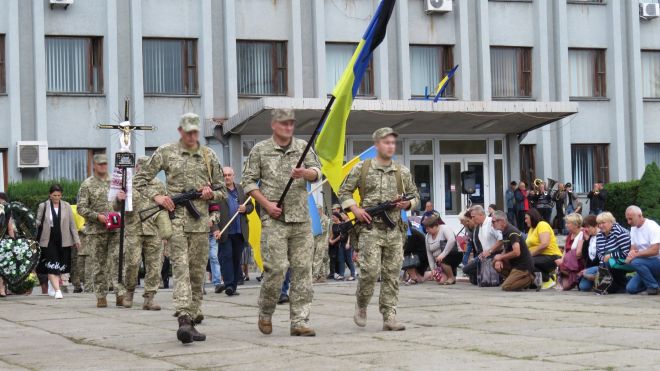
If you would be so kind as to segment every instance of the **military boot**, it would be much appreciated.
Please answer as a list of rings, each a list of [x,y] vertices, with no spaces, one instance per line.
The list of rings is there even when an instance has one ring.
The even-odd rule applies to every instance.
[[[258,320],[258,327],[260,331],[261,332],[266,335],[270,335],[272,332],[272,320],[269,318],[264,317],[260,316]]]
[[[177,331],[177,339],[183,343],[183,344],[187,344],[193,342],[193,336],[194,332],[191,318],[187,315],[182,315],[178,317],[178,321],[179,327]]]
[[[205,341],[206,339],[206,335],[198,331],[193,322],[192,327],[192,337],[193,341]]]
[[[107,306],[107,300],[104,296],[103,298],[97,298],[97,307],[100,308],[106,308]]]
[[[404,325],[397,322],[395,317],[389,317],[384,319],[383,327],[383,331],[403,331],[406,329]]]
[[[367,312],[366,308],[361,308],[356,304],[355,308],[354,319],[355,324],[360,327],[365,327],[367,322]]]
[[[125,308],[131,308],[133,304],[134,291],[127,291],[123,298],[123,303],[122,303]]]
[[[290,334],[292,336],[312,337],[316,336],[315,330],[310,326],[304,325],[303,326],[295,327],[291,327]]]
[[[124,303],[124,296],[122,295],[117,295],[116,298],[116,307],[123,307]]]
[[[195,324],[201,324],[204,319],[204,315],[203,314],[199,314],[194,317],[193,322]]]
[[[143,295],[144,301],[144,303],[142,309],[145,310],[157,311],[162,310],[160,306],[154,302],[154,299],[155,293],[151,292],[150,293],[146,293]]]

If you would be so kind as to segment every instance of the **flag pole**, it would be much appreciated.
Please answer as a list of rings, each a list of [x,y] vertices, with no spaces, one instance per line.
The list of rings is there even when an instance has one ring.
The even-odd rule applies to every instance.
[[[302,165],[306,156],[310,149],[319,132],[319,130],[325,121],[335,100],[335,96],[331,95],[330,101],[328,103],[325,109],[304,150],[295,168],[300,168]],[[290,188],[295,178],[290,177],[288,182],[277,204],[278,209],[282,207],[284,199]]]
[[[222,229],[220,232],[220,235],[222,235],[232,223],[236,218],[239,214],[238,210],[226,224]],[[242,206],[246,206],[248,202],[249,202],[252,200],[252,196],[249,196],[246,200],[242,205]]]

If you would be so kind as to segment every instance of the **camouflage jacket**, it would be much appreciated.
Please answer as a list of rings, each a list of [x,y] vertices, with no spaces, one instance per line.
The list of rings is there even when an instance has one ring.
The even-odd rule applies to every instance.
[[[306,141],[294,138],[291,143],[286,149],[275,143],[274,139],[270,138],[256,144],[251,150],[247,160],[244,164],[241,184],[246,194],[258,189],[262,192],[267,199],[273,202],[278,201],[290,177],[292,171],[302,154],[307,143]],[[310,220],[307,202],[307,196],[306,179],[295,179],[284,200],[282,216],[278,220],[286,222],[306,222]],[[304,161],[304,167],[317,171],[317,179],[321,178],[320,164],[315,152],[311,148]],[[261,212],[262,220],[269,217],[266,212]]]
[[[387,166],[379,165],[375,159],[371,161],[371,166],[367,173],[364,186],[366,188],[359,190],[362,198],[360,207],[371,207],[384,202],[396,199],[398,195],[396,180],[396,169],[397,163],[393,162]],[[353,198],[353,194],[360,186],[360,179],[362,168],[365,162],[361,162],[354,166],[340,188],[338,195],[342,208],[346,209],[353,205],[357,204]],[[403,183],[404,193],[412,193],[415,197],[411,202],[411,209],[415,209],[419,202],[419,194],[416,186],[413,182],[410,170],[406,166],[400,165],[401,179]],[[390,218],[395,222],[401,219],[400,211],[392,210],[389,213]]]
[[[222,168],[214,151],[207,147],[201,145],[195,150],[188,150],[179,142],[160,146],[135,176],[133,181],[134,189],[143,194],[152,201],[155,196],[163,194],[161,190],[149,186],[151,181],[161,170],[165,172],[167,183],[167,191],[169,195],[195,190],[199,190],[209,182],[215,187],[219,187],[219,191],[214,191],[214,200],[226,199],[226,193]],[[175,210],[175,218],[172,225],[181,226],[185,232],[209,232],[209,223],[208,205],[209,201],[198,199],[193,201],[193,203],[202,216],[196,221],[183,206],[178,206]]]
[[[109,233],[105,225],[99,222],[97,218],[99,214],[109,212],[114,210],[113,203],[108,201],[108,195],[110,184],[110,177],[102,179],[94,175],[85,180],[81,185],[78,195],[77,210],[79,215],[85,218],[86,221],[84,229],[84,233],[88,235],[96,234]],[[112,231],[117,232],[118,230]]]
[[[148,236],[153,236],[158,234],[159,228],[157,224],[158,217],[162,213],[167,215],[166,211],[162,211],[158,214],[151,217],[144,221],[145,222],[140,221],[139,211],[155,205],[155,203],[145,195],[145,192],[141,192],[135,189],[135,185],[133,185],[133,192],[132,197],[133,211],[127,212],[125,214],[125,223],[127,233]],[[165,194],[166,192],[164,184],[159,180],[154,178],[149,183],[148,188],[160,193],[157,194]],[[118,208],[119,204],[114,207]]]

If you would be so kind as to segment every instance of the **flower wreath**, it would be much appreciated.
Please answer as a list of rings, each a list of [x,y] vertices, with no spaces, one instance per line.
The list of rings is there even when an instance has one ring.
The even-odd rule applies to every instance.
[[[34,270],[39,261],[40,250],[36,238],[36,220],[33,213],[20,202],[13,202],[5,205],[0,205],[0,276],[7,280],[9,284],[17,284],[26,279],[30,273]],[[12,220],[15,226],[15,239],[10,238],[7,233],[10,220]]]

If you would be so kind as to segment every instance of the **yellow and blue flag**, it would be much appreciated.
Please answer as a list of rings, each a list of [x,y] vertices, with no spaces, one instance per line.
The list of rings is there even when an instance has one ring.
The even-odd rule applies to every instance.
[[[455,65],[449,72],[445,77],[441,80],[436,89],[436,95],[434,99],[434,103],[439,101],[446,89],[449,84],[449,82],[453,77],[459,65]]]
[[[335,87],[332,94],[335,98],[334,104],[318,136],[315,147],[316,152],[322,164],[322,170],[333,190],[337,192],[343,180],[343,173],[342,169],[345,145],[346,124],[354,98],[360,86],[364,73],[369,65],[374,50],[384,39],[388,22],[396,0],[382,0],[379,5],[367,29],[342,75]]]
[[[322,225],[320,215],[314,197],[313,193],[311,191],[311,184],[307,181],[308,201],[308,205],[309,213],[311,221],[312,232],[313,236],[317,236],[322,234]]]

